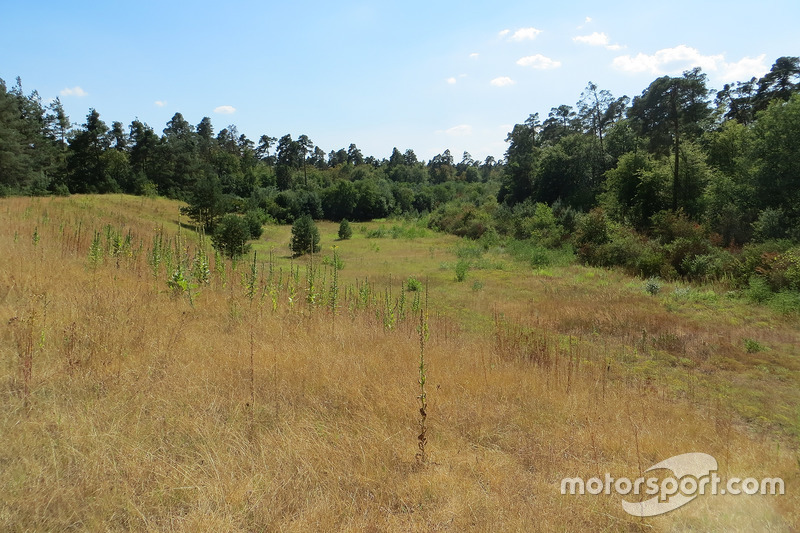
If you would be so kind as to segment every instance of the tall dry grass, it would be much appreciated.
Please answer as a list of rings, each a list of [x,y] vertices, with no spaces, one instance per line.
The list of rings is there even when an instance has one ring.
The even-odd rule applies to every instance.
[[[378,307],[350,311],[343,304],[334,322],[329,308],[289,303],[285,289],[274,312],[269,298],[250,300],[243,280],[246,264],[195,290],[193,301],[167,288],[167,271],[154,278],[145,252],[168,212],[165,205],[120,201],[120,209],[106,209],[100,200],[7,199],[0,202],[0,325],[0,384],[0,529],[5,531],[54,530],[273,531],[455,531],[786,530],[798,525],[797,464],[791,451],[732,424],[724,405],[675,400],[656,384],[626,378],[624,368],[609,369],[605,353],[555,339],[545,348],[508,330],[489,337],[462,330],[431,301],[430,336],[425,343],[427,463],[416,461],[419,426],[419,341],[414,315],[389,329]],[[788,494],[780,497],[704,497],[674,513],[645,521],[625,515],[616,496],[560,496],[562,477],[610,474],[633,477],[661,459],[692,450],[715,455],[721,472],[754,477],[783,476]],[[107,224],[136,236],[130,254],[92,266],[89,257],[92,234]]]

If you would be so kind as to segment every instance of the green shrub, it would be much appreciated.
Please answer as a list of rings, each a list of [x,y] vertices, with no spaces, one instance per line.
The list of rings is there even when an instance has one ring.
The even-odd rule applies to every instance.
[[[588,244],[601,245],[610,241],[610,224],[601,209],[595,208],[585,215],[579,218],[574,236],[575,244],[579,249],[583,246]]]
[[[750,243],[744,246],[739,256],[734,262],[732,268],[732,272],[735,280],[739,286],[744,286],[748,284],[751,277],[755,275],[759,275],[769,277],[772,270],[775,259],[785,252],[791,249],[792,243],[786,240],[772,240],[761,243]]]
[[[762,277],[754,275],[749,278],[749,286],[746,292],[746,296],[752,301],[758,303],[766,303],[772,296],[772,292],[767,282]]]
[[[437,209],[430,217],[428,225],[430,228],[435,229],[458,236],[465,237],[472,239],[478,239],[491,227],[492,221],[491,217],[486,211],[474,206],[470,204],[456,205],[452,204],[448,204]]]
[[[423,287],[422,282],[413,277],[409,277],[406,281],[405,287],[407,291],[414,292],[421,291]]]
[[[773,290],[781,290],[787,288],[791,290],[800,290],[800,247],[796,247],[776,256],[771,265],[770,279]]]
[[[644,284],[644,291],[651,295],[655,295],[659,293],[662,287],[660,280],[655,277],[653,277],[646,280]]]
[[[786,238],[787,231],[785,221],[785,216],[783,210],[776,208],[766,208],[760,212],[757,220],[753,223],[754,237],[756,240],[763,241]]]
[[[290,248],[295,255],[300,255],[311,252],[316,253],[320,251],[320,234],[313,220],[310,215],[303,215],[296,220],[292,226]]]
[[[538,243],[531,240],[520,240],[510,239],[506,244],[505,251],[514,259],[528,263],[533,268],[540,268],[548,266],[567,266],[574,263],[575,255],[574,250],[570,244],[565,244],[557,249],[549,249]]]
[[[249,253],[250,245],[246,243],[250,239],[251,233],[250,226],[244,218],[238,215],[229,213],[223,216],[217,224],[212,237],[212,243],[215,249],[232,259],[234,259]]]
[[[749,338],[745,338],[743,342],[744,342],[745,350],[749,353],[757,353],[766,350],[766,347],[761,344],[757,341],[753,339]]]
[[[244,217],[249,229],[251,239],[259,239],[263,233],[263,225],[266,221],[266,214],[263,210],[253,209],[245,213]]]
[[[689,274],[689,269],[696,256],[707,255],[712,252],[713,247],[709,241],[702,237],[696,235],[691,237],[678,237],[668,244],[664,246],[667,262],[682,276],[691,277]]]
[[[563,236],[563,229],[558,223],[552,209],[547,205],[543,203],[536,203],[533,214],[525,219],[524,223],[527,236],[544,246],[550,248],[558,246],[562,240]]]
[[[778,312],[783,314],[792,315],[800,314],[800,292],[785,290],[771,296],[773,297],[768,302],[769,307]]]
[[[677,212],[669,211],[660,211],[651,217],[651,232],[654,238],[658,239],[662,244],[668,244],[678,239],[685,239],[691,241],[695,241],[706,240],[705,230],[700,225],[690,220],[681,209]]]
[[[731,253],[722,249],[711,247],[708,253],[684,257],[681,266],[682,271],[687,278],[700,281],[709,281],[722,279],[725,275],[733,269],[734,259]]]
[[[347,219],[343,219],[340,223],[338,231],[338,238],[341,240],[349,240],[352,236],[352,228],[350,224]]]
[[[454,268],[456,281],[462,282],[466,279],[469,268],[469,262],[465,260],[461,259],[456,264]]]

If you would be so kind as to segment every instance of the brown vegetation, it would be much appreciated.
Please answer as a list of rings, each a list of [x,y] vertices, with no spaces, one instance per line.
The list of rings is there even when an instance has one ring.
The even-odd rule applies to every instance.
[[[210,263],[210,283],[190,282],[187,290],[167,285],[172,273],[148,259],[158,233],[189,263],[202,245],[187,228],[178,236],[176,204],[161,199],[74,197],[67,199],[7,199],[0,202],[0,325],[0,432],[0,526],[1,530],[330,531],[452,531],[787,530],[800,525],[795,427],[782,408],[795,409],[797,323],[731,304],[720,312],[677,301],[671,311],[619,274],[570,266],[547,278],[504,271],[482,273],[484,286],[478,293],[452,281],[452,276],[398,259],[418,256],[421,265],[436,265],[452,237],[402,243],[403,255],[386,259],[356,237],[338,248],[346,266],[338,276],[340,304],[330,304],[331,268],[318,264],[309,278],[307,261],[288,258],[288,230],[269,230],[278,257],[257,265],[255,281],[247,264]],[[636,476],[654,463],[693,450],[716,456],[722,475],[784,478],[786,496],[704,497],[671,514],[641,521],[623,513],[619,496],[561,496],[559,483],[564,476]],[[429,336],[425,341],[425,462],[417,460],[420,426],[420,315],[411,292],[401,310],[399,280],[415,272],[430,282]],[[750,355],[740,343],[744,335],[773,348]],[[746,388],[761,396],[743,405],[735,391]],[[365,275],[371,274],[369,296],[361,298]],[[322,225],[324,245],[336,229]],[[130,243],[115,248],[114,239],[128,235]],[[96,231],[101,235],[99,251],[91,246]]]

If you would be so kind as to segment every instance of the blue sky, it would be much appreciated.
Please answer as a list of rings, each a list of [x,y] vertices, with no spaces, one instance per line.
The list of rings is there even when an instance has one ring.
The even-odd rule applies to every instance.
[[[635,96],[657,77],[701,65],[712,88],[763,75],[780,55],[800,55],[800,1],[708,2],[673,0],[669,2],[489,2],[418,0],[375,2],[347,1],[221,2],[193,1],[77,2],[6,2],[0,22],[0,75],[10,87],[20,75],[26,92],[36,89],[45,100],[60,96],[73,123],[82,124],[91,107],[109,124],[116,119],[127,125],[137,117],[159,132],[177,110],[193,125],[209,115],[217,131],[233,123],[253,141],[265,133],[275,137],[305,134],[326,152],[356,144],[365,155],[388,158],[393,147],[411,148],[424,160],[449,148],[457,161],[466,150],[476,159],[503,156],[507,132],[536,111],[545,119],[551,107],[575,104],[589,80],[619,96]]]

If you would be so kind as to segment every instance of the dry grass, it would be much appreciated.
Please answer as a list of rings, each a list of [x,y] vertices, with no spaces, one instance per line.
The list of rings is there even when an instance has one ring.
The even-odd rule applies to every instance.
[[[438,236],[416,243],[382,240],[376,253],[366,238],[340,243],[345,263],[342,286],[372,273],[377,286],[413,274],[430,279],[430,338],[426,345],[428,466],[416,462],[419,415],[419,341],[413,316],[389,331],[375,308],[351,312],[344,305],[334,324],[328,309],[287,304],[285,291],[274,313],[268,299],[249,301],[241,282],[245,265],[195,292],[194,304],[169,292],[164,271],[155,280],[145,257],[157,227],[174,236],[177,210],[172,202],[116,197],[73,199],[8,199],[0,202],[0,325],[0,385],[0,529],[5,531],[50,530],[273,531],[452,531],[787,530],[798,525],[798,465],[786,435],[758,433],[732,420],[726,397],[685,398],[675,393],[669,364],[650,366],[645,376],[639,356],[627,367],[640,326],[648,329],[644,351],[694,350],[694,340],[650,339],[685,328],[688,336],[733,335],[726,327],[692,326],[692,310],[668,322],[646,319],[644,309],[663,316],[657,300],[640,295],[611,273],[604,286],[576,279],[586,271],[565,269],[558,283],[501,271],[482,273],[485,289],[476,293],[437,269],[450,239]],[[617,496],[561,496],[560,481],[564,476],[637,476],[641,470],[671,455],[699,450],[716,456],[721,472],[752,477],[781,476],[787,481],[787,495],[780,497],[704,497],[680,510],[655,519],[639,520],[624,514]],[[88,258],[91,235],[108,223],[135,236],[132,254],[91,267]],[[771,345],[796,340],[796,324],[777,324],[769,336],[756,324],[745,332]],[[460,326],[461,312],[482,316],[473,331]],[[395,247],[417,257],[417,263],[394,260]],[[30,375],[23,364],[28,341],[32,344]],[[272,242],[281,243],[283,228],[271,230]],[[278,259],[285,279],[290,259]]]

